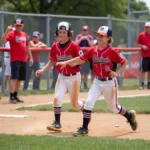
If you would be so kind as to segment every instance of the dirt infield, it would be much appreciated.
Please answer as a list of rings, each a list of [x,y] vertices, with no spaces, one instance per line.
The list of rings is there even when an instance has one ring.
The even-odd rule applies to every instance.
[[[28,115],[28,117],[26,118],[14,118],[0,117],[0,133],[13,134],[22,134],[20,135],[29,134],[43,135],[66,136],[72,136],[72,132],[76,131],[77,127],[80,127],[82,123],[82,113],[68,112],[63,112],[62,115],[61,122],[63,127],[61,133],[56,133],[47,131],[46,126],[52,123],[54,117],[53,116],[53,112],[49,111],[45,112],[37,111],[19,111],[15,110],[17,106],[20,106],[34,104],[53,102],[53,94],[50,95],[39,95],[23,96],[19,97],[25,101],[25,103],[23,104],[8,104],[8,97],[3,97],[0,101],[0,115],[3,114],[7,114]],[[89,136],[112,138],[120,138],[141,139],[145,139],[150,140],[150,120],[149,122],[150,115],[137,115],[137,119],[139,123],[139,127],[137,131],[133,132],[130,127],[126,122],[125,118],[118,115],[113,114],[109,113],[93,113],[92,116],[92,120],[89,127]],[[135,95],[139,95],[139,94],[143,95],[148,94],[150,95],[150,90],[143,90],[141,91],[137,90],[133,90],[131,91],[119,91],[119,96]],[[87,95],[87,93],[80,93],[80,99],[85,99]],[[67,101],[69,100],[68,94],[66,94],[64,100]]]

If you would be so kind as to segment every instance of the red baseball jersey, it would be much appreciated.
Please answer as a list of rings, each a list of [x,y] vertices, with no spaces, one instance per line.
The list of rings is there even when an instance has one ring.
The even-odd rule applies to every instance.
[[[80,48],[76,43],[71,40],[70,40],[64,48],[62,48],[60,47],[60,43],[58,42],[54,43],[51,49],[50,54],[50,60],[52,60],[56,62],[59,62],[66,61],[79,56],[80,52]],[[69,67],[71,66],[67,65],[65,68],[61,69],[59,68],[62,66],[58,65],[60,66],[56,66],[57,71],[62,74],[72,74],[80,71],[80,66]]]
[[[10,44],[10,52],[11,58],[11,62],[16,61],[26,62],[26,49],[29,43],[28,42],[28,37],[26,33],[21,31],[22,32],[17,32],[16,30],[14,31],[9,32],[6,38],[7,42],[8,40]]]
[[[144,31],[145,32],[141,32],[138,37],[136,42],[137,44],[146,45],[148,48],[148,50],[141,49],[141,56],[146,57],[150,57],[150,35],[148,34]]]
[[[110,72],[113,70],[113,63],[118,63],[122,64],[125,63],[126,59],[117,49],[113,48],[112,47],[108,45],[107,47],[102,50],[100,50],[98,46],[96,46],[91,48],[86,52],[82,55],[79,57],[85,61],[88,61],[90,58],[92,61],[93,69],[95,76],[101,77],[102,78],[109,77]]]

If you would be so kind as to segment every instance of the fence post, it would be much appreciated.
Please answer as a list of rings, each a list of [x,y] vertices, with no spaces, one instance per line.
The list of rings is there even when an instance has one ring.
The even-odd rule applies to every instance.
[[[46,40],[47,46],[50,46],[50,19],[49,15],[47,15],[46,22],[46,38],[47,42]],[[47,84],[47,90],[50,90],[50,68],[48,71]],[[49,61],[49,53],[47,56],[47,60]],[[48,52],[47,51],[47,53],[48,53]]]
[[[2,68],[2,82],[1,80],[2,84],[1,92],[4,92],[4,87],[5,89],[4,82],[4,69],[5,71],[4,66],[4,52],[2,52],[1,58],[1,62],[2,66],[1,64]],[[5,13],[1,12],[1,26],[0,24],[1,28],[1,33],[0,34],[3,35],[4,33],[4,14]]]
[[[108,23],[107,23],[110,28],[112,29],[112,24],[111,15],[109,13],[107,16],[108,19]]]

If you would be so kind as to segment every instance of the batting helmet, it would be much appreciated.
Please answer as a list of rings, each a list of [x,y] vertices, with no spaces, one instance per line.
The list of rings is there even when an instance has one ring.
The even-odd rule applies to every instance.
[[[63,27],[65,27],[65,30],[69,31],[68,32],[68,36],[71,37],[72,35],[71,24],[68,22],[63,21],[63,22],[58,23],[56,30],[56,32],[55,32],[58,37],[58,30],[62,28]]]

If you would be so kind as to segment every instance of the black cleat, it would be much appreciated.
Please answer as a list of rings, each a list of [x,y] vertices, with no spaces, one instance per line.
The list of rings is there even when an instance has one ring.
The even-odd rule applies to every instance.
[[[78,137],[83,136],[87,136],[88,134],[88,130],[87,130],[82,127],[80,127],[77,131],[73,133],[73,136]]]
[[[61,124],[56,121],[54,121],[51,125],[47,126],[47,129],[51,131],[55,131],[59,132],[63,131],[60,129],[62,128]]]
[[[136,120],[136,114],[135,110],[130,110],[132,111],[128,111],[132,114],[131,120],[130,118],[128,121],[133,131],[135,131],[137,129],[138,125],[137,121]]]
[[[18,97],[15,97],[16,102],[19,103],[24,103],[24,101],[19,99]]]

